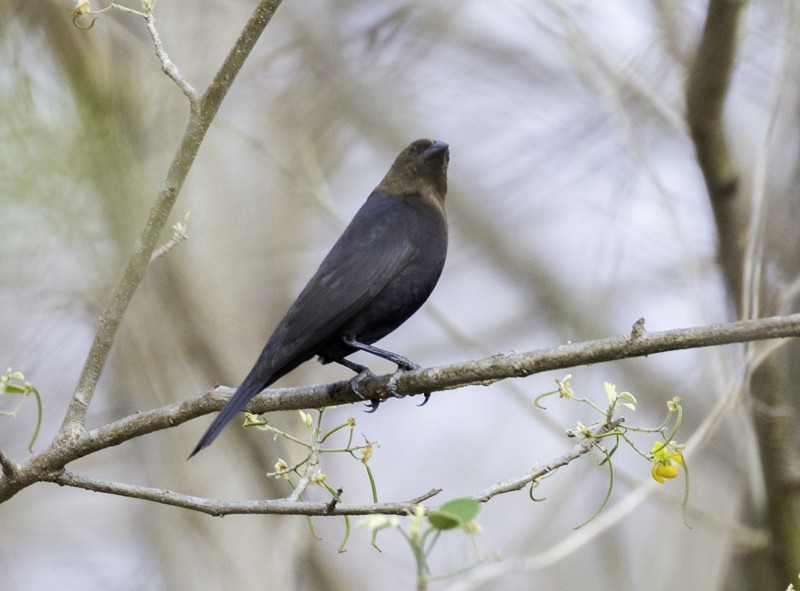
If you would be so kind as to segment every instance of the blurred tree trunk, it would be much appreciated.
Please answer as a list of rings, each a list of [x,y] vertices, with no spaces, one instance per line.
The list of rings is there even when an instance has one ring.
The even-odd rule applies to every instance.
[[[781,157],[763,154],[757,150],[770,150],[773,144],[769,140],[757,148],[751,170],[743,170],[744,163],[737,162],[730,147],[723,112],[733,72],[745,14],[746,1],[710,0],[705,27],[691,72],[687,90],[687,112],[700,166],[703,172],[716,222],[719,241],[719,260],[731,299],[740,318],[781,314],[793,309],[784,298],[790,281],[800,273],[800,252],[798,238],[798,197],[795,184],[780,188],[759,175],[759,164],[770,167],[774,175]],[[748,580],[747,589],[782,589],[800,573],[800,487],[798,481],[800,462],[800,431],[796,428],[800,405],[798,384],[800,347],[791,341],[762,359],[763,344],[748,347],[749,405],[757,437],[765,497],[747,505],[745,519],[760,524],[769,530],[769,546],[734,563],[730,581]],[[796,80],[797,69],[791,67],[788,80]],[[771,140],[773,119],[769,120],[766,135]]]

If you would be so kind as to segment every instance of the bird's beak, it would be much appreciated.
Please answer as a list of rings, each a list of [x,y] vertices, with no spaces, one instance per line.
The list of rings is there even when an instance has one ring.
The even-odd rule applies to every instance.
[[[427,160],[431,158],[448,150],[449,146],[447,143],[440,141],[436,141],[424,151],[423,155],[423,159]]]

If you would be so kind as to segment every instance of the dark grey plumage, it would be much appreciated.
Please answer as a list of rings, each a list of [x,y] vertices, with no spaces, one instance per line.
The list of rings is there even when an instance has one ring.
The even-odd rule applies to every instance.
[[[444,265],[447,248],[447,229],[444,201],[447,188],[448,144],[421,138],[398,155],[389,171],[357,213],[277,327],[250,372],[203,436],[189,457],[211,444],[221,431],[256,394],[304,362],[318,355],[322,363],[338,362],[356,370],[361,367],[344,359],[357,350],[359,344],[370,345],[393,331],[411,316],[427,299],[437,283]],[[403,358],[368,346],[369,351],[392,360],[404,367]]]

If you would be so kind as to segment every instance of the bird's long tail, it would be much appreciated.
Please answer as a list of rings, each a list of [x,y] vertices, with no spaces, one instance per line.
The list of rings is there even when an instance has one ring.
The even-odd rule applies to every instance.
[[[260,380],[257,382],[251,381],[249,375],[216,417],[187,459],[191,458],[201,450],[211,444],[229,422],[241,411],[246,407],[249,401],[265,387],[264,382]]]

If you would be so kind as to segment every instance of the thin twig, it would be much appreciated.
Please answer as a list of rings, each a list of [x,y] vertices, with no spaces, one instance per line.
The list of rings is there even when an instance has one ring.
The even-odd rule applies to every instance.
[[[531,483],[553,472],[592,450],[600,442],[599,438],[592,437],[583,440],[567,453],[553,460],[541,468],[516,478],[510,479],[493,485],[473,497],[475,500],[485,503],[495,496],[520,490]],[[596,435],[602,435],[611,431],[624,422],[620,419],[601,427]]]
[[[319,446],[315,444],[308,456],[304,472],[298,483],[292,492],[288,500],[292,502],[298,502],[310,483],[314,475],[319,464],[320,456]]]
[[[200,99],[200,95],[187,79],[185,79],[176,66],[171,60],[164,49],[163,45],[155,25],[155,18],[151,9],[145,16],[148,31],[152,38],[157,56],[162,66],[162,70],[181,90],[187,97],[191,103],[196,104]]]
[[[162,504],[198,511],[214,516],[221,516],[235,514],[284,514],[313,516],[344,515],[390,514],[405,515],[414,510],[414,504],[410,502],[393,503],[353,504],[338,503],[331,509],[329,502],[305,502],[286,499],[274,500],[218,500],[181,494],[169,490],[150,487],[133,485],[82,476],[66,471],[48,476],[45,480],[59,485],[156,502]]]

